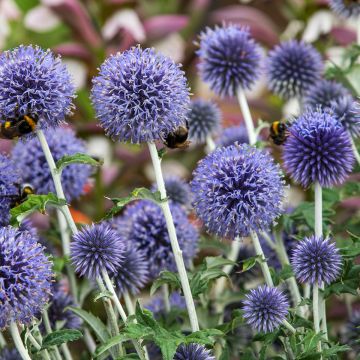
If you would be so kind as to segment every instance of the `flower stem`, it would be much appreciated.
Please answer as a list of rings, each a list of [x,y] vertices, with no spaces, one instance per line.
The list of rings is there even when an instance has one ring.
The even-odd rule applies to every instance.
[[[318,284],[316,281],[313,286],[313,313],[314,329],[316,333],[319,333],[320,332],[320,328],[319,309],[319,297]],[[317,345],[318,352],[321,352],[321,341],[319,341]]]
[[[47,310],[45,308],[42,313],[42,317],[44,324],[45,329],[47,334],[51,334],[52,332],[52,330]],[[60,353],[57,346],[53,346],[55,357],[58,360],[62,360]],[[72,360],[71,354],[69,358],[64,354],[66,360]],[[66,344],[61,344],[64,345]]]
[[[31,358],[22,341],[16,324],[15,322],[11,322],[10,325],[10,332],[12,337],[14,341],[14,343],[20,355],[23,360],[31,360]]]
[[[170,312],[171,308],[171,306],[169,298],[169,289],[168,284],[164,284],[163,286],[162,284],[162,293],[164,302],[165,310],[167,313]]]
[[[296,329],[286,320],[285,319],[282,323],[284,326],[294,334],[296,333]]]
[[[4,348],[5,346],[6,348],[7,343],[4,337],[2,332],[0,332],[0,349]]]
[[[164,182],[161,167],[161,163],[158,154],[156,146],[153,142],[149,142],[148,145],[154,169],[158,189],[159,189],[163,201],[160,205],[164,214],[170,241],[181,283],[185,299],[191,325],[192,331],[195,332],[199,330],[199,326],[194,302],[191,291],[181,250],[178,242],[174,223],[167,198],[167,196]]]
[[[212,139],[211,135],[208,135],[206,138],[206,152],[209,153],[213,152],[216,148],[216,145],[213,139]]]

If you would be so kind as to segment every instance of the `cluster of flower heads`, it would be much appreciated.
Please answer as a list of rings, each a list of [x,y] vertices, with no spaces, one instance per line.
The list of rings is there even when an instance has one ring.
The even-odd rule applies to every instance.
[[[37,242],[37,238],[27,231],[20,231],[7,225],[7,227],[0,227],[0,252],[2,255],[0,258],[1,278],[0,295],[1,311],[0,316],[0,329],[7,327],[10,322],[17,322],[21,324],[29,324],[36,314],[40,312],[48,301],[50,297],[52,274],[51,268],[52,264],[44,254],[43,249]]]
[[[56,191],[55,189],[49,167],[39,141],[36,137],[24,142],[18,142],[13,149],[12,154],[12,158],[21,173],[22,181],[31,184],[37,194],[45,194]],[[45,131],[45,135],[51,152],[54,158],[55,162],[66,155],[72,155],[78,153],[84,153],[86,150],[84,142],[77,138],[71,129],[58,127],[60,128]],[[72,164],[63,168],[61,179],[65,195],[68,201],[78,198],[83,192],[84,186],[88,180],[92,170],[90,166],[82,164]]]
[[[194,172],[194,178],[191,184],[194,199],[193,203],[196,213],[203,222],[210,233],[233,239],[238,236],[248,236],[251,230],[255,231],[266,230],[282,212],[282,203],[284,195],[284,182],[279,165],[276,165],[269,154],[246,144],[219,148],[202,160]]]
[[[93,80],[92,99],[98,118],[107,135],[114,140],[136,143],[150,142],[161,139],[181,125],[185,123],[189,106],[189,91],[184,73],[171,59],[149,48],[142,50],[139,46],[121,53],[111,56],[101,65],[99,76]]]
[[[326,110],[317,109],[305,112],[296,119],[289,129],[290,135],[285,143],[283,154],[284,166],[286,170],[294,180],[306,188],[316,181],[323,187],[329,187],[343,183],[352,170],[354,158],[350,137],[346,130],[332,113]]]
[[[236,143],[242,144],[245,143],[249,143],[249,140],[247,131],[245,126],[243,125],[235,125],[237,126],[232,126],[225,129],[224,129],[219,137],[216,142],[216,145],[220,147],[226,147],[232,145]]]
[[[251,37],[249,29],[231,25],[212,29],[209,28],[200,35],[200,47],[196,54],[200,57],[199,69],[201,78],[205,81],[216,94],[223,96],[235,96],[239,88],[246,89],[250,89],[253,85],[260,75],[260,71],[261,53],[260,48]]]
[[[55,127],[65,120],[65,116],[70,114],[75,90],[69,73],[59,57],[57,57],[49,50],[45,51],[36,46],[20,46],[17,48],[3,52],[0,56],[0,119],[16,118],[25,115],[37,116],[39,120],[39,126],[42,128]]]
[[[303,283],[308,283],[312,285],[316,283],[320,284],[323,283],[328,284],[335,280],[339,276],[341,269],[341,257],[334,243],[330,243],[330,239],[324,239],[321,237],[311,236],[299,242],[294,249],[291,261],[296,278]]]
[[[329,4],[332,10],[337,14],[345,18],[355,18],[359,16],[360,16],[360,5],[358,1],[344,0],[329,0]]]

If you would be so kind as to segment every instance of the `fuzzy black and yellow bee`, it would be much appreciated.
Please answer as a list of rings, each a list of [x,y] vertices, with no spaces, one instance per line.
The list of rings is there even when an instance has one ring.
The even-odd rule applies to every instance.
[[[18,185],[18,192],[14,194],[5,195],[1,195],[6,198],[10,199],[10,208],[12,208],[18,206],[27,199],[28,195],[35,194],[35,191],[31,184],[21,184],[23,185]]]
[[[188,138],[189,131],[188,126],[188,124],[184,125],[182,125],[178,127],[175,131],[168,134],[164,140],[164,143],[168,148],[173,149],[183,149],[188,147],[190,143],[191,142],[187,140]]]
[[[35,131],[38,120],[38,116],[28,115],[24,115],[17,118],[12,119],[8,119],[4,122],[0,124],[0,138],[7,139],[13,139],[30,133]]]
[[[285,123],[281,121],[275,121],[271,124],[270,129],[270,134],[269,136],[272,140],[275,145],[283,145],[285,142],[289,134]]]

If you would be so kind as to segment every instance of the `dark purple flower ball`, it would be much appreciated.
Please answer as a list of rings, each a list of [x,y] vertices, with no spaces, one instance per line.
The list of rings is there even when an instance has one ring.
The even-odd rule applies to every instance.
[[[342,265],[341,257],[334,243],[330,242],[330,239],[324,239],[320,237],[311,236],[306,238],[298,243],[294,249],[291,262],[296,278],[303,283],[315,284],[316,282],[320,285],[322,283],[328,284],[335,280],[339,275],[341,271],[341,263]]]
[[[202,345],[196,343],[192,343],[190,344],[186,344],[188,345],[183,344],[179,346],[174,356],[174,360],[215,360],[215,357],[211,354],[212,353],[208,350]]]
[[[22,358],[16,348],[3,348],[0,352],[0,360],[22,360]]]
[[[24,142],[18,142],[13,149],[12,154],[12,158],[22,176],[23,182],[30,183],[37,194],[46,194],[50,192],[55,192],[53,181],[47,162],[39,141],[36,137]],[[85,143],[75,136],[74,132],[67,128],[58,128],[46,131],[45,136],[52,154],[56,162],[65,155],[72,155],[78,153],[86,153]],[[67,166],[63,169],[61,179],[66,199],[70,201],[77,198],[83,194],[84,187],[92,171],[91,166],[80,164],[72,164]]]
[[[267,71],[268,85],[271,91],[285,99],[294,97],[303,96],[320,78],[323,67],[321,56],[314,47],[308,44],[294,40],[291,40],[277,45],[274,49],[269,52],[266,67]]]
[[[360,14],[360,5],[359,1],[355,0],[329,0],[329,3],[330,7],[336,14],[341,16],[345,18],[355,18],[359,16]]]
[[[287,298],[281,291],[276,288],[272,288],[264,285],[250,291],[250,293],[246,295],[246,300],[243,301],[244,306],[243,308],[244,314],[243,316],[248,324],[257,331],[266,333],[272,331],[280,326],[280,325],[285,319],[288,313],[289,304]]]
[[[138,250],[133,244],[128,243],[126,246],[126,250],[124,254],[124,258],[120,265],[116,268],[116,272],[111,274],[110,275],[114,282],[116,287],[116,290],[120,298],[122,297],[125,292],[127,292],[133,295],[137,294],[146,284],[148,280],[148,262],[144,255],[142,251]]]
[[[221,119],[221,115],[220,110],[216,104],[211,101],[207,101],[202,99],[198,99],[191,102],[190,106],[190,110],[188,114],[189,139],[198,143],[204,143],[207,137],[213,135],[218,131],[220,124]]]
[[[4,155],[0,154],[0,218],[0,226],[4,226],[8,225],[10,218],[10,209],[12,202],[13,196],[17,196],[19,192],[19,186],[20,176],[14,163],[10,158]]]
[[[221,96],[234,96],[239,88],[246,89],[250,89],[259,77],[260,73],[261,52],[259,47],[252,38],[247,27],[232,26],[217,27],[214,29],[207,28],[200,36],[200,47],[196,54],[200,57],[199,69],[202,80],[209,84],[210,88],[217,94]]]
[[[245,126],[243,125],[235,125],[237,126],[232,126],[225,129],[224,129],[219,137],[216,142],[217,146],[222,147],[226,147],[232,145],[234,145],[236,142],[240,144],[247,143],[248,145],[249,141],[247,131]]]
[[[333,101],[337,101],[345,96],[349,96],[350,94],[348,90],[341,84],[334,81],[324,80],[318,81],[310,88],[305,97],[304,102],[305,107],[310,107],[314,109],[320,107],[324,109],[331,106]]]
[[[9,226],[0,228],[0,276],[1,280],[0,295],[1,312],[0,313],[0,329],[7,327],[9,323],[14,321],[24,325],[29,324],[36,314],[40,312],[49,300],[50,294],[51,281],[53,275],[51,270],[52,264],[44,254],[43,249],[37,242],[37,238],[27,231],[20,231]]]
[[[162,270],[176,271],[176,267],[165,220],[163,213],[160,207],[150,201],[142,200],[127,208],[122,218],[124,228],[118,233],[144,254],[149,266],[149,278],[156,278]],[[190,260],[194,258],[197,252],[199,234],[197,230],[189,221],[183,208],[174,204],[170,204],[171,211],[175,225],[178,241],[183,254],[185,263],[188,264]]]
[[[191,184],[194,199],[193,204],[198,217],[203,221],[209,233],[232,239],[249,235],[250,231],[266,230],[282,212],[282,203],[284,195],[284,182],[279,165],[276,164],[268,153],[245,144],[237,145],[219,148],[199,162],[198,166],[194,173],[194,178]]]
[[[351,317],[346,324],[345,327],[344,331],[342,335],[342,343],[346,345],[350,346],[355,354],[359,354],[360,352],[360,345],[359,341],[360,337],[360,311],[358,310],[352,313]]]
[[[139,46],[111,56],[101,65],[99,76],[94,78],[91,97],[99,120],[107,135],[116,141],[130,141],[134,143],[142,143],[161,139],[181,125],[185,123],[190,101],[189,96],[189,90],[185,76],[179,65],[175,64],[171,59],[149,48],[142,50]]]
[[[350,137],[346,130],[330,111],[318,109],[308,111],[299,116],[289,128],[290,135],[284,145],[283,154],[284,166],[286,170],[292,178],[306,188],[317,181],[324,187],[331,187],[335,185],[339,185],[343,183],[352,170],[354,158]]]
[[[81,276],[85,276],[90,279],[96,280],[100,276],[102,271],[106,271],[110,273],[116,272],[117,268],[123,263],[126,250],[126,243],[120,236],[118,232],[105,223],[100,223],[89,226],[84,226],[78,233],[73,236],[73,240],[70,246],[71,252],[71,259],[77,273]]]
[[[14,49],[3,52],[0,56],[0,118],[4,119],[17,117],[28,114],[39,117],[39,126],[43,129],[50,127],[57,127],[60,123],[64,121],[66,116],[71,114],[72,105],[75,89],[70,75],[59,56],[55,56],[50,50],[45,51],[37,46],[24,46],[22,45]]]

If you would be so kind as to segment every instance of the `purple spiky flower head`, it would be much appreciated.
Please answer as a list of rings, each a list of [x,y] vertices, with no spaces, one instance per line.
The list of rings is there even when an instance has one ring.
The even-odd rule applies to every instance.
[[[0,319],[0,330],[8,326],[10,322],[16,322],[22,324],[29,324],[36,314],[40,312],[49,300],[51,283],[52,278],[51,263],[45,255],[41,245],[37,243],[37,238],[27,231],[20,231],[7,225],[7,227],[0,227],[0,267],[1,271],[0,284],[0,302],[1,306]]]
[[[110,276],[113,280],[115,284],[116,290],[120,298],[122,297],[125,292],[127,292],[133,295],[137,294],[146,284],[148,280],[148,262],[145,257],[142,251],[138,250],[133,244],[128,243],[124,254],[124,258],[120,265],[116,269],[115,273],[110,274]]]
[[[316,109],[307,111],[298,117],[289,128],[290,135],[284,145],[283,152],[284,167],[292,178],[306,188],[317,181],[324,187],[342,184],[350,173],[352,169],[354,161],[354,157],[350,137],[346,130],[331,112],[327,110]]]
[[[202,345],[196,343],[192,343],[190,344],[183,344],[178,347],[174,356],[174,360],[215,360],[215,358],[209,350],[207,349]]]
[[[218,130],[220,125],[221,115],[220,110],[216,104],[211,101],[207,101],[202,99],[198,99],[191,102],[190,109],[188,115],[189,139],[198,143],[204,143],[207,137],[215,134]]]
[[[22,358],[16,348],[6,348],[8,347],[4,348],[0,351],[0,360],[22,360]]]
[[[244,306],[243,307],[244,314],[243,316],[248,324],[257,331],[266,333],[272,331],[280,326],[280,325],[285,319],[288,313],[289,303],[286,297],[279,289],[265,285],[264,285],[250,291],[250,293],[246,295],[246,300],[243,301]]]
[[[320,78],[323,67],[321,56],[314,47],[308,44],[294,40],[281,43],[272,50],[269,53],[266,65],[269,90],[285,99],[304,95]]]
[[[175,64],[171,59],[149,48],[143,50],[139,47],[135,47],[122,53],[110,56],[101,66],[99,76],[94,78],[91,96],[98,118],[107,135],[115,141],[120,141],[136,143],[142,143],[162,139],[179,126],[185,124],[190,101],[187,81],[179,65]]]
[[[350,94],[348,90],[341,84],[336,82],[322,79],[322,80],[316,82],[308,91],[304,99],[304,103],[305,107],[310,107],[315,109],[318,107],[324,108],[331,107],[332,101],[336,101],[345,96],[349,96]]]
[[[335,101],[331,101],[331,108],[335,117],[339,120],[342,125],[349,133],[354,139],[360,137],[360,107],[359,103],[352,98],[352,96],[345,96]]]
[[[311,236],[305,238],[297,244],[293,251],[291,262],[296,278],[303,283],[309,283],[313,286],[316,282],[320,285],[322,283],[328,284],[335,280],[339,275],[341,270],[341,257],[334,243],[330,242],[330,238],[324,239],[321,237]]]
[[[245,143],[249,143],[249,140],[246,128],[244,125],[235,125],[237,126],[232,126],[225,129],[223,131],[220,136],[217,140],[216,142],[217,146],[222,147],[233,145],[237,142],[237,143],[241,144]]]
[[[257,149],[246,144],[237,144],[226,147],[219,148],[199,162],[198,167],[194,172],[191,184],[194,199],[193,204],[198,217],[203,221],[209,233],[232,239],[249,235],[250,231],[266,230],[282,212],[282,203],[284,195],[284,182],[279,165],[276,165],[268,153]]]
[[[142,200],[127,208],[121,220],[124,224],[119,234],[123,237],[144,254],[149,266],[149,278],[156,278],[162,270],[166,270],[175,271],[176,267],[165,220],[162,210],[159,206],[147,200]],[[172,203],[170,206],[180,247],[183,253],[185,263],[189,265],[189,261],[194,258],[197,252],[199,234],[197,230],[188,220],[185,210],[181,207]]]
[[[16,167],[14,163],[8,156],[0,154],[0,211],[0,226],[7,226],[10,218],[10,209],[12,201],[12,196],[16,196],[19,192],[19,174]]]
[[[161,295],[155,295],[157,296],[153,297],[149,303],[145,304],[145,308],[151,311],[154,315],[154,317],[158,319],[162,316],[166,315],[166,308],[164,300],[164,297]],[[171,308],[176,308],[180,310],[185,310],[186,308],[186,303],[184,297],[182,296],[177,292],[173,292],[169,297],[169,301]]]
[[[59,56],[55,56],[50,50],[44,50],[37,46],[24,46],[22,45],[14,49],[3,52],[0,56],[0,118],[3,120],[9,118],[14,118],[25,115],[30,115],[37,116],[39,120],[38,126],[42,129],[59,126],[71,112],[75,89],[70,75]]]
[[[207,28],[200,36],[200,47],[196,54],[200,57],[199,69],[202,80],[209,84],[210,88],[218,95],[223,96],[234,96],[239,88],[246,89],[250,89],[259,77],[260,73],[261,52],[259,47],[252,38],[248,28],[241,27],[234,25],[218,27],[213,29]]]
[[[355,0],[329,0],[329,4],[331,9],[337,14],[345,18],[355,18],[359,16],[360,14],[360,5],[359,1]]]
[[[116,269],[123,263],[126,250],[126,242],[120,237],[118,232],[109,225],[105,223],[100,223],[88,226],[84,226],[78,233],[73,236],[73,240],[70,246],[72,263],[74,264],[75,270],[80,276],[84,276],[95,281],[100,275],[103,270],[112,273],[116,272]]]
[[[34,187],[36,194],[46,194],[50,192],[55,192],[55,189],[49,167],[39,141],[37,138],[32,138],[24,142],[18,142],[14,147],[12,153],[12,158],[22,176],[23,181],[30,184]],[[85,143],[77,137],[71,129],[58,127],[57,129],[50,129],[44,133],[51,152],[56,162],[65,155],[72,155],[78,153],[86,153]],[[90,165],[78,164],[72,164],[65,167],[62,172],[61,179],[66,198],[69,202],[79,197],[83,192],[84,187],[92,171]]]

